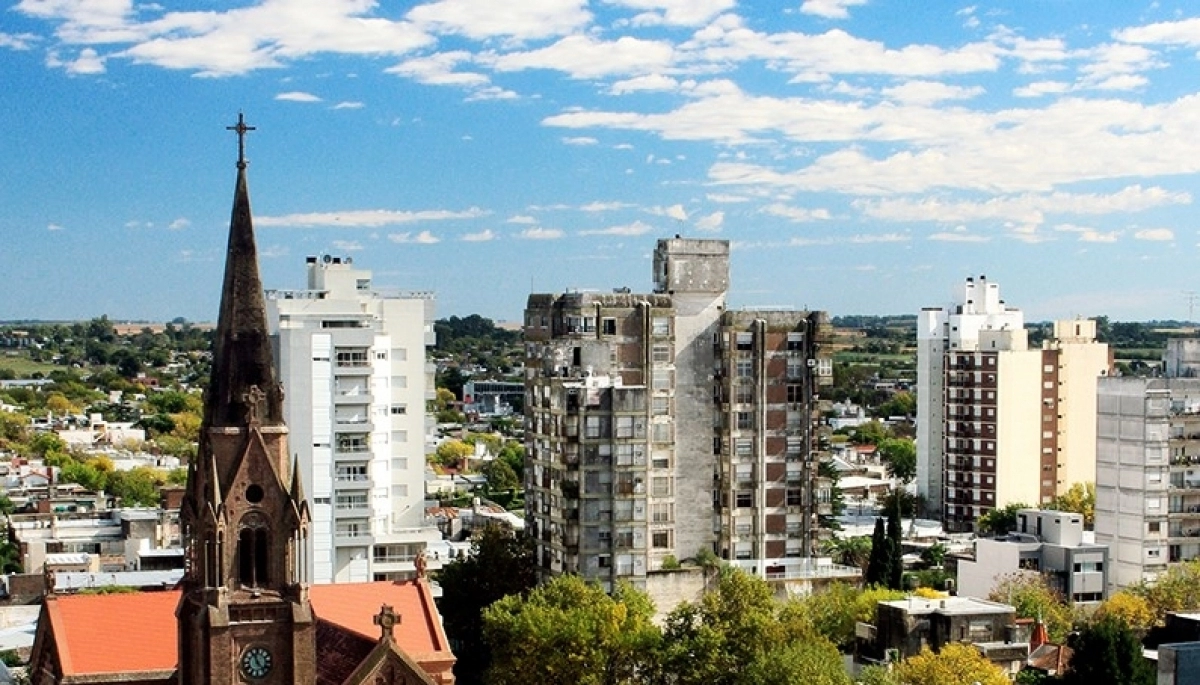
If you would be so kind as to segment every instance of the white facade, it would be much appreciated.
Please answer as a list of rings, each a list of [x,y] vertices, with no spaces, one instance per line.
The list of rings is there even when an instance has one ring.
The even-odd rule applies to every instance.
[[[434,343],[432,293],[385,293],[372,288],[370,271],[353,268],[348,258],[309,258],[307,264],[307,289],[267,291],[267,305],[279,377],[285,392],[284,411],[312,512],[308,573],[315,583],[356,582],[403,577],[413,572],[416,553],[441,536],[424,518],[424,453],[425,403],[434,390],[424,348]]]

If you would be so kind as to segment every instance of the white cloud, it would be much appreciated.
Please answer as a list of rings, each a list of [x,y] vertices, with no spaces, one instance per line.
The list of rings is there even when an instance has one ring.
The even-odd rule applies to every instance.
[[[361,242],[356,241],[338,240],[332,241],[332,245],[336,250],[346,252],[360,251],[364,249],[364,247]]]
[[[39,40],[39,37],[34,34],[25,33],[21,34],[11,34],[0,32],[0,48],[5,48],[19,51],[23,51],[31,49],[33,44]]]
[[[555,229],[539,227],[531,227],[520,232],[519,237],[524,239],[535,240],[550,240],[562,238],[565,233],[559,229]]]
[[[1162,22],[1136,27],[1127,28],[1113,33],[1117,40],[1128,43],[1149,44],[1180,45],[1195,47],[1200,46],[1200,18],[1192,18],[1183,20],[1170,22]]]
[[[632,24],[641,26],[665,24],[679,26],[700,26],[721,12],[734,8],[735,0],[604,0],[608,4],[613,4],[636,10],[644,10],[632,20]]]
[[[425,230],[415,234],[409,232],[388,234],[388,239],[392,242],[402,244],[435,244],[441,241],[429,231]]]
[[[781,203],[775,203],[762,207],[759,211],[762,213],[787,219],[794,222],[807,222],[819,220],[827,220],[831,218],[829,211],[825,209],[809,209],[789,206]]]
[[[712,202],[724,204],[733,203],[740,203],[749,202],[750,198],[744,196],[724,193],[706,193],[706,199]]]
[[[488,242],[496,239],[496,235],[491,229],[486,229],[482,231],[474,233],[469,233],[462,236],[461,240],[465,242]]]
[[[855,201],[855,205],[871,218],[895,221],[933,221],[945,223],[957,223],[981,220],[1008,220],[1030,225],[1042,224],[1045,215],[1100,215],[1121,212],[1134,212],[1162,206],[1191,204],[1192,198],[1188,192],[1173,192],[1157,186],[1132,185],[1114,193],[1099,194],[1056,192],[1047,194],[1030,194],[996,197],[981,201],[947,199],[934,197],[918,199],[906,198]]]
[[[717,211],[705,216],[696,219],[695,226],[698,231],[705,232],[716,232],[720,230],[724,222],[725,214],[723,211]]]
[[[972,98],[985,92],[983,88],[979,86],[966,87],[950,85],[938,82],[922,80],[913,80],[897,86],[882,89],[883,96],[889,99],[909,104],[930,105],[946,100],[960,100]]]
[[[1158,228],[1156,229],[1142,229],[1135,232],[1133,236],[1137,239],[1147,241],[1170,241],[1174,239],[1174,233],[1171,229],[1165,228]]]
[[[651,231],[653,227],[641,221],[635,221],[629,224],[612,226],[607,228],[586,230],[580,231],[578,235],[597,235],[620,236],[639,236]]]
[[[804,0],[800,8],[800,12],[830,19],[844,19],[849,17],[848,7],[865,5],[868,0]]]
[[[674,78],[661,74],[655,73],[617,81],[613,83],[609,89],[610,94],[619,95],[637,92],[672,92],[680,89],[680,83]]]
[[[687,211],[681,203],[669,206],[658,206],[646,207],[643,211],[656,216],[661,216],[673,219],[677,221],[686,221],[688,217]]]
[[[186,228],[191,225],[190,220],[181,217],[174,220],[168,225],[168,229],[173,230],[180,230]]]
[[[585,212],[596,212],[613,211],[628,208],[634,206],[628,203],[617,201],[602,202],[600,201],[594,201],[580,206],[579,209]]]
[[[598,139],[591,137],[564,137],[561,139],[564,144],[574,146],[589,146],[598,144]]]
[[[48,231],[61,231],[65,229],[62,225],[55,223],[50,223],[46,226]]]
[[[953,242],[969,242],[974,243],[987,242],[991,239],[985,236],[969,234],[965,232],[953,231],[955,232],[941,232],[932,234],[927,238],[932,241]]]
[[[442,85],[466,87],[481,87],[489,84],[489,78],[482,73],[454,71],[460,63],[471,61],[472,55],[465,51],[447,51],[410,59],[384,70],[385,72],[411,78],[420,83],[431,85]]]
[[[488,53],[477,57],[480,61],[501,72],[541,69],[561,71],[576,79],[588,79],[619,75],[634,75],[656,73],[670,66],[674,59],[674,48],[669,42],[645,40],[625,35],[614,41],[602,41],[586,35],[572,35],[561,39],[549,46],[524,52]]]
[[[320,97],[310,93],[298,91],[291,91],[277,94],[274,99],[278,101],[283,101],[307,103],[314,103],[323,101]]]
[[[364,102],[354,101],[344,101],[338,103],[332,107],[333,110],[356,109],[361,109],[365,107]]]
[[[1039,97],[1045,95],[1061,94],[1070,91],[1072,88],[1071,84],[1059,81],[1038,81],[1013,89],[1014,96],[1026,98],[1031,97]]]
[[[406,17],[423,27],[435,32],[457,34],[478,40],[496,37],[508,37],[520,40],[544,38],[568,34],[589,24],[593,16],[586,9],[587,0],[522,0],[518,2],[496,2],[492,0],[439,0],[430,3],[419,5],[410,10]]]
[[[101,74],[106,72],[106,58],[100,56],[95,49],[89,47],[82,49],[76,59],[63,62],[61,64],[65,69],[69,73],[77,75],[88,75]]]
[[[306,213],[277,216],[264,216],[255,218],[255,223],[260,226],[285,227],[339,226],[350,227],[374,227],[418,222],[477,218],[489,215],[487,211],[474,207],[463,211],[440,210],[405,211],[389,210],[355,210],[340,212]]]
[[[1109,243],[1116,243],[1121,233],[1120,231],[1101,232],[1093,228],[1068,224],[1059,224],[1054,227],[1055,231],[1073,233],[1078,234],[1078,240],[1082,242]]]
[[[524,215],[515,215],[506,220],[506,223],[513,224],[525,224],[530,225],[537,224],[538,220],[532,216]]]

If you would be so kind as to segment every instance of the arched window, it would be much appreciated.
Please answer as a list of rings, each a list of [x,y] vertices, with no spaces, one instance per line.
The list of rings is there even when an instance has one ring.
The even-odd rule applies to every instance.
[[[238,535],[237,564],[238,582],[244,587],[263,587],[270,584],[270,531],[266,519],[260,514],[252,512],[244,516],[240,522]]]

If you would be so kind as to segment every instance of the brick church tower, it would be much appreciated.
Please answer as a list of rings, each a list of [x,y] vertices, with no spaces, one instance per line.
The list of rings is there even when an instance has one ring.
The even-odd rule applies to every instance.
[[[275,378],[247,188],[244,136],[250,129],[240,115],[234,130],[240,139],[237,174],[220,311],[214,342],[211,379],[206,395],[198,455],[189,466],[187,492],[181,513],[187,564],[177,611],[179,685],[299,684],[316,682],[316,627],[301,559],[309,514],[294,461],[289,458],[287,430],[283,420],[282,391]]]

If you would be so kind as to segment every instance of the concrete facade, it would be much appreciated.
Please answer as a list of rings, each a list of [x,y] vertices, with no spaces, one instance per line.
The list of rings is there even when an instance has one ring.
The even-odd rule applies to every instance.
[[[924,496],[931,515],[939,516],[949,532],[971,532],[978,517],[992,509],[1016,502],[1043,504],[1093,475],[1095,427],[1095,379],[1108,375],[1112,363],[1106,345],[1095,341],[1095,322],[1082,320],[1056,322],[1055,335],[1038,349],[1029,346],[1022,313],[1001,301],[998,285],[982,276],[977,280],[970,278],[961,286],[956,302],[947,308],[927,308],[918,313],[917,415],[918,493]]]
[[[1109,546],[1113,567],[1110,579],[1115,589],[1153,580],[1171,564],[1200,557],[1200,378],[1107,378],[1100,381],[1098,392],[1098,417],[1096,507],[1096,542]]]
[[[531,295],[525,313],[526,361],[527,519],[538,546],[539,563],[546,574],[574,572],[607,585],[621,577],[640,585],[670,557],[683,561],[706,549],[728,560],[753,561],[750,568],[765,577],[770,560],[811,551],[821,501],[814,430],[817,386],[831,369],[819,350],[829,325],[821,312],[728,312],[725,305],[728,282],[728,241],[675,239],[659,241],[653,258],[654,293]]]
[[[269,322],[279,377],[285,389],[284,412],[313,507],[308,569],[314,582],[355,582],[409,578],[415,571],[414,559],[428,542],[441,539],[439,532],[424,517],[424,469],[425,404],[434,389],[424,350],[434,343],[432,293],[384,292],[373,287],[370,271],[355,268],[349,258],[306,259],[307,288],[267,291]]]
[[[958,561],[958,591],[964,596],[987,597],[1004,577],[1014,574],[1044,575],[1069,603],[1102,601],[1107,593],[1108,547],[1083,541],[1083,521],[1080,515],[1067,512],[1023,509],[1018,512],[1017,529],[1007,537],[992,539],[982,538],[975,541],[975,559]]]

